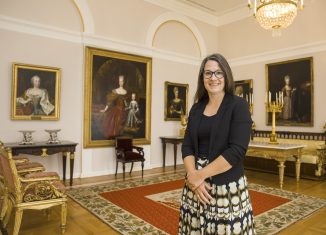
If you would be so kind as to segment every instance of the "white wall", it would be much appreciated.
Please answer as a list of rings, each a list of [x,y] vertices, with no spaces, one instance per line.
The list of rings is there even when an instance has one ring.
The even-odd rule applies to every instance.
[[[0,65],[0,103],[3,110],[0,114],[0,139],[5,142],[20,141],[21,137],[17,130],[28,129],[37,130],[33,137],[37,141],[48,139],[44,129],[55,128],[63,129],[59,134],[59,138],[78,142],[75,164],[75,177],[85,177],[113,173],[115,169],[115,158],[114,149],[109,147],[84,149],[82,142],[83,138],[84,80],[84,46],[89,46],[153,57],[152,80],[152,94],[151,145],[144,146],[146,159],[145,168],[157,167],[162,165],[162,150],[159,135],[177,135],[180,127],[180,122],[164,121],[164,81],[178,82],[190,84],[189,107],[192,103],[198,69],[201,57],[213,52],[217,38],[216,28],[166,10],[141,0],[106,0],[90,1],[86,0],[72,1],[54,1],[32,0],[29,4],[16,0],[0,0],[0,30],[2,59]],[[60,121],[16,121],[10,120],[12,67],[13,62],[50,66],[61,68],[62,74],[61,80]],[[51,157],[44,159],[37,157],[30,157],[34,160],[41,161],[48,169],[61,172],[61,158]],[[172,152],[172,147],[167,147],[167,165],[173,165]],[[153,35],[152,42],[148,43],[153,27],[153,23],[161,21],[162,25],[157,25],[157,32]],[[84,15],[79,14],[78,8],[83,10]],[[174,39],[167,42],[166,37]],[[84,27],[87,33],[81,32]],[[136,165],[135,170],[141,166]],[[179,164],[181,159],[179,152]]]

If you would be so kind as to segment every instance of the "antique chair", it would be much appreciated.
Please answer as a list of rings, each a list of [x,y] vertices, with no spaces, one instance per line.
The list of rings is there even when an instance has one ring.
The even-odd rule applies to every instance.
[[[61,230],[63,234],[65,230],[67,209],[67,199],[65,193],[65,187],[59,180],[58,174],[54,172],[36,172],[25,174],[24,176],[20,176],[17,171],[16,165],[12,157],[11,149],[5,149],[3,145],[0,148],[0,164],[2,168],[2,171],[5,188],[4,200],[3,204],[6,204],[5,208],[8,208],[6,218],[9,218],[12,210],[14,210],[15,216],[13,231],[12,235],[17,235],[19,232],[23,211],[26,209],[33,209],[40,210],[50,208],[50,207],[60,205],[61,207]],[[2,210],[0,214],[3,214]]]
[[[132,143],[132,138],[128,137],[116,137],[116,148],[115,146],[116,152],[116,170],[115,175],[117,175],[118,167],[118,162],[121,162],[123,165],[123,178],[125,178],[125,163],[131,163],[131,167],[130,171],[130,175],[133,169],[134,162],[141,162],[142,172],[142,176],[143,178],[144,161],[145,161],[143,149],[142,147],[133,146]],[[138,152],[136,152],[132,150],[136,150]]]
[[[16,156],[18,157],[13,157],[14,162],[16,165],[18,174],[21,176],[29,173],[38,172],[44,171],[46,169],[39,163],[29,162],[29,158],[22,156]],[[7,208],[6,198],[7,190],[4,183],[4,177],[2,167],[0,164],[0,209],[1,207],[0,216],[0,222],[5,222],[3,221]],[[3,144],[0,140],[0,148],[2,148]],[[4,226],[7,223],[3,223]]]

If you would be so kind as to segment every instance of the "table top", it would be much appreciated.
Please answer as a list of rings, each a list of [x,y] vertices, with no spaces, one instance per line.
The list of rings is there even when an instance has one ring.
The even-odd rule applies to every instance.
[[[173,139],[180,140],[184,139],[184,137],[180,136],[160,136],[161,139]]]
[[[50,144],[45,141],[41,142],[36,142],[32,144],[22,144],[18,142],[8,143],[4,143],[4,147],[7,148],[30,148],[47,147],[57,147],[68,146],[77,145],[78,143],[70,141],[68,141],[62,140],[64,141],[60,141],[60,143],[56,143]]]
[[[302,144],[294,144],[286,143],[288,144],[283,143],[275,144],[271,144],[267,142],[251,141],[249,144],[249,148],[251,147],[256,148],[273,149],[281,150],[285,150],[298,149],[306,147],[306,145]]]

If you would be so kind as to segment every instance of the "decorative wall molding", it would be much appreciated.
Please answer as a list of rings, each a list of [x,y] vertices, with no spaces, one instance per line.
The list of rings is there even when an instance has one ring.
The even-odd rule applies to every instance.
[[[183,3],[175,0],[143,0],[150,3],[161,7],[166,9],[192,18],[208,24],[210,25],[217,26],[218,24],[218,18],[216,15],[209,13],[208,12],[197,8],[188,4]]]
[[[63,29],[50,26],[32,22],[18,19],[1,15],[0,16],[0,29],[1,29],[18,32],[23,33],[45,37],[55,39],[62,40],[75,43],[81,43],[82,41],[81,39],[82,33],[74,31],[63,30]]]
[[[73,2],[76,6],[78,10],[82,20],[83,24],[83,31],[90,34],[94,33],[94,22],[92,14],[89,8],[88,4],[86,0],[72,0]]]
[[[244,65],[251,64],[268,61],[285,58],[293,57],[298,56],[309,55],[317,52],[326,51],[326,39],[325,41],[313,42],[314,43],[305,44],[298,46],[285,48],[278,50],[271,51],[263,53],[255,54],[237,58],[230,59],[228,60],[231,66],[240,66]]]
[[[152,47],[156,32],[158,31],[161,25],[167,22],[172,21],[176,21],[181,23],[191,31],[197,42],[200,50],[200,53],[201,57],[207,56],[206,55],[206,48],[204,39],[201,33],[195,24],[188,18],[182,15],[172,12],[167,12],[157,17],[152,23],[149,27],[148,31],[147,32],[147,38],[146,36],[145,44],[150,48]]]
[[[241,20],[250,16],[250,11],[246,5],[242,4],[236,7],[217,15],[214,14],[194,6],[179,1],[173,0],[143,0],[150,3],[161,7],[166,9],[186,16],[216,27],[220,26]]]
[[[59,28],[53,27],[32,22],[9,17],[0,15],[0,29],[44,37],[54,39],[61,40],[69,42],[81,44],[87,46],[91,46],[111,50],[134,54],[168,60],[187,64],[196,65],[196,66],[200,63],[200,59],[189,56],[155,48],[151,46],[150,47],[144,44],[139,44],[121,40],[100,36],[95,35],[90,33],[84,33],[73,31],[64,30]]]

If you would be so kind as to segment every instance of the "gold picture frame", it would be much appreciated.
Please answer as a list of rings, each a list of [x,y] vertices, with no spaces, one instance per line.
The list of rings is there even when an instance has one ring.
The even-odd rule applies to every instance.
[[[314,106],[313,61],[313,57],[305,57],[307,58],[302,58],[267,64],[266,65],[266,92],[271,92],[271,100],[274,101],[276,97],[276,92],[283,92],[283,104],[282,111],[276,114],[276,126],[305,126],[312,127],[314,123]],[[266,124],[271,126],[272,120],[271,113],[266,113]],[[289,86],[285,85],[289,82]]]
[[[86,65],[85,70],[85,90],[84,113],[84,148],[115,146],[115,137],[125,135],[133,137],[133,144],[139,145],[150,144],[151,124],[151,86],[152,58],[89,47],[85,47],[85,54]]]
[[[188,111],[188,92],[189,86],[188,84],[174,83],[166,81],[165,83],[164,96],[164,120],[167,121],[180,121],[181,119],[181,115],[187,115]]]
[[[36,65],[17,63],[13,63],[12,72],[12,94],[11,117],[12,120],[59,120],[60,114],[60,82],[61,72],[60,68]]]
[[[251,98],[253,97],[253,79],[247,79],[245,80],[241,80],[235,81],[235,95],[239,96],[245,99],[246,99],[249,104],[250,112],[252,116],[253,112],[253,102]],[[250,102],[251,100],[251,104]]]

